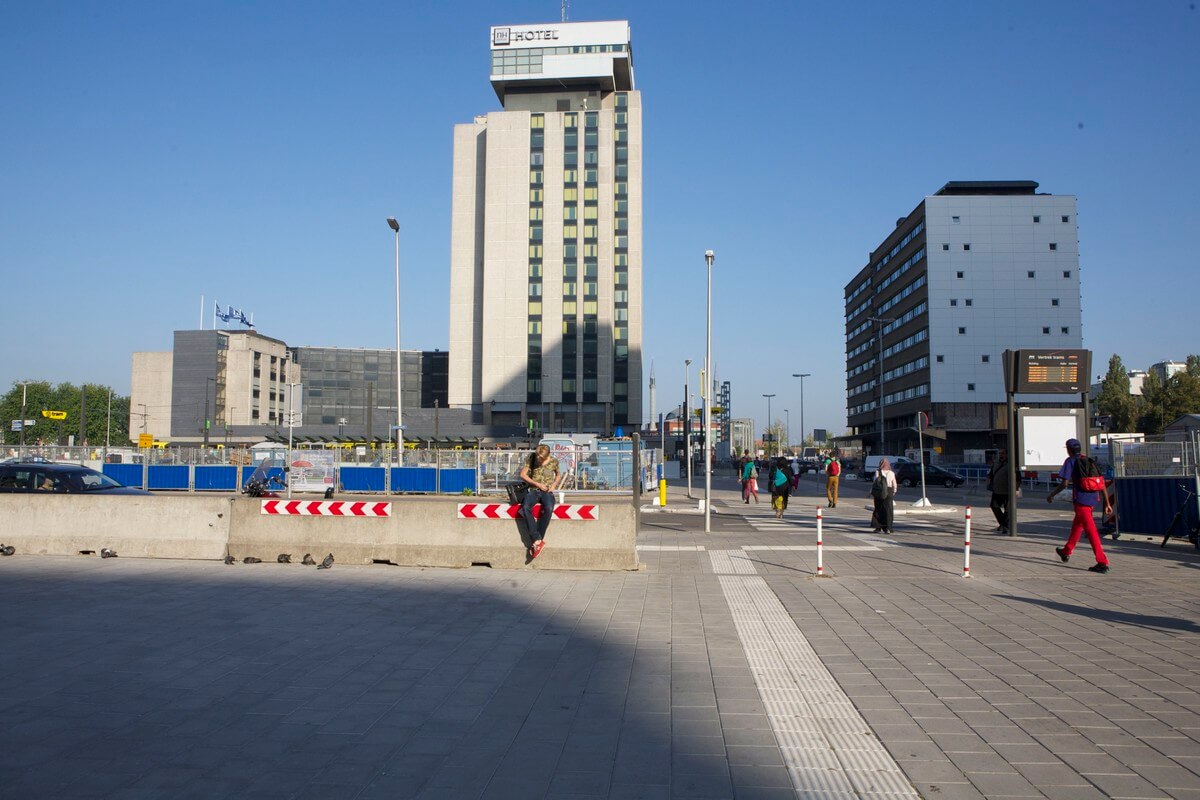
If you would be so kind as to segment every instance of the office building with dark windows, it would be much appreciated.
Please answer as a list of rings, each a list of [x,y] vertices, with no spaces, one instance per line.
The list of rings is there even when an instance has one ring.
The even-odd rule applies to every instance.
[[[1038,183],[1030,181],[951,181],[900,219],[845,288],[847,425],[852,437],[863,441],[872,452],[898,454],[917,446],[918,413],[927,413],[936,441],[925,443],[954,455],[968,449],[989,449],[1006,441],[1005,396],[1001,354],[1008,348],[1082,348],[1080,275],[1075,196],[1037,193]],[[1050,407],[1064,406],[1062,395],[1022,396],[1022,405]]]
[[[618,427],[636,431],[642,424],[642,250],[641,101],[635,85],[627,21],[499,26],[490,30],[491,82],[502,107],[454,128],[448,403],[453,408],[470,409],[474,418],[486,424],[525,426],[529,420],[552,431],[611,433]]]

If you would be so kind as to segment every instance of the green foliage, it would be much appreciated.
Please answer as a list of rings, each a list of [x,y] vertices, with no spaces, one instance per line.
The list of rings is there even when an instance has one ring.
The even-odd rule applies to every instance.
[[[1096,405],[1096,412],[1110,417],[1109,429],[1118,432],[1128,432],[1133,430],[1138,421],[1138,405],[1136,400],[1130,393],[1130,379],[1119,355],[1114,354],[1110,359],[1108,371],[1102,382]]]
[[[36,422],[25,430],[25,444],[66,444],[69,436],[75,435],[77,442],[80,432],[81,388],[68,382],[53,386],[48,381],[34,381],[25,386],[25,418]],[[110,387],[87,383],[83,388],[83,396],[86,400],[84,412],[86,418],[85,437],[88,444],[95,446],[104,445],[108,421],[108,404]],[[11,421],[21,419],[22,401],[22,384],[14,383],[13,387],[0,398],[0,422],[3,426],[4,441],[10,445],[19,442],[20,434],[11,430]],[[113,393],[112,397],[111,440],[113,444],[128,444],[129,397]],[[66,420],[48,420],[41,415],[42,410],[66,411]]]
[[[1138,430],[1149,435],[1163,434],[1166,425],[1186,414],[1200,414],[1200,357],[1190,354],[1187,359],[1187,369],[1172,376],[1164,383],[1155,372],[1150,372],[1144,380],[1138,419]]]

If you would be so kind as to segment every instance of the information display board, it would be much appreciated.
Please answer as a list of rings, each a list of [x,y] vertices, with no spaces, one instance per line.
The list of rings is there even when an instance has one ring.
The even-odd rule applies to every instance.
[[[1017,408],[1019,452],[1017,464],[1021,470],[1058,470],[1067,456],[1065,444],[1068,439],[1074,438],[1082,441],[1084,437],[1083,412],[1079,409],[1041,409]]]
[[[1089,390],[1090,351],[1077,349],[1022,349],[1014,351],[1006,351],[1006,389],[1017,394],[1029,393],[1038,394],[1080,394]]]
[[[336,470],[335,455],[334,451],[292,450],[289,456],[290,468],[289,482],[293,491],[322,492],[336,484]]]

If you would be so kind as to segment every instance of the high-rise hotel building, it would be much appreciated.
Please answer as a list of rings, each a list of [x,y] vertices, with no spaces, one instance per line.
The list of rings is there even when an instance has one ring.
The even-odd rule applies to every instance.
[[[918,412],[929,413],[933,427],[946,432],[945,452],[954,456],[966,449],[985,449],[1005,443],[1007,434],[1002,354],[1008,348],[1082,348],[1079,259],[1075,196],[1037,193],[1034,181],[952,181],[916,205],[870,254],[868,262],[845,287],[847,426],[875,452],[899,454],[917,444]],[[1021,395],[1021,405],[1049,407],[1075,404],[1061,395]]]
[[[634,85],[629,26],[626,21],[499,26],[491,28],[491,83],[503,108],[455,126],[451,255],[449,405],[474,409],[485,423],[535,425],[547,430],[610,433],[618,426],[637,429],[642,423],[642,235],[641,102]]]

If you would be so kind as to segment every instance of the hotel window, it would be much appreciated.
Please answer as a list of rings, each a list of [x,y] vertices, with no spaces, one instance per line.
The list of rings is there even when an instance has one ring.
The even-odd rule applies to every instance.
[[[942,246],[942,250],[945,251],[949,251],[951,246],[947,243],[943,243]]]
[[[973,299],[969,298],[968,298],[963,302],[965,302],[965,306],[969,307],[973,306]]]
[[[574,187],[564,188],[564,203],[576,203],[578,198],[578,189]]]
[[[564,172],[564,184],[576,184],[578,181],[578,169],[566,169]]]
[[[975,383],[968,383],[967,386],[967,390],[970,391],[975,391]]]
[[[1070,219],[1068,215],[1064,215],[1062,216],[1061,217],[1061,222],[1064,223],[1069,223]]]
[[[1049,243],[1049,250],[1052,251],[1056,251],[1057,249],[1057,243]]]
[[[952,223],[955,224],[959,224],[961,220],[960,221],[960,216],[954,215],[956,216],[952,216]]]
[[[964,327],[958,327],[958,334],[963,335],[967,334],[966,333],[966,328]]]
[[[1032,219],[1033,219],[1033,223],[1037,224],[1041,222],[1041,218],[1040,215],[1034,215]]]
[[[964,272],[962,271],[957,271],[956,274],[956,278],[961,279],[965,278],[964,277]]]
[[[577,206],[572,204],[573,205],[565,205],[563,211],[563,217],[564,221],[571,221],[577,219]]]
[[[1045,336],[1046,335],[1050,334],[1050,327],[1046,326],[1042,328],[1042,332]]]
[[[1060,329],[1062,334],[1069,334],[1069,327],[1064,326]]]
[[[944,356],[942,355],[937,355],[936,358],[936,362],[939,363],[943,363],[944,361]]]
[[[951,307],[956,307],[957,305],[957,299],[950,299],[949,303]]]
[[[543,208],[539,206],[540,207],[531,207],[530,212],[529,219],[532,221],[539,221],[543,220]]]
[[[543,165],[543,161],[544,155],[541,151],[532,151],[530,163],[534,166],[539,166]]]
[[[572,281],[564,281],[563,286],[563,297],[574,297],[576,293],[576,284]]]
[[[1071,272],[1070,270],[1067,270],[1063,271],[1063,278],[1067,278],[1067,279],[1071,278]]]
[[[1060,305],[1060,302],[1058,298],[1054,298],[1052,299],[1051,300],[1051,305],[1056,307]]]
[[[1032,279],[1036,277],[1036,272],[1031,270],[1032,271],[1027,271],[1027,277]]]
[[[981,356],[981,362],[984,363],[989,363],[990,361],[990,356],[985,354]]]
[[[963,250],[966,251],[970,251],[971,247],[970,243],[964,243],[963,246]]]

